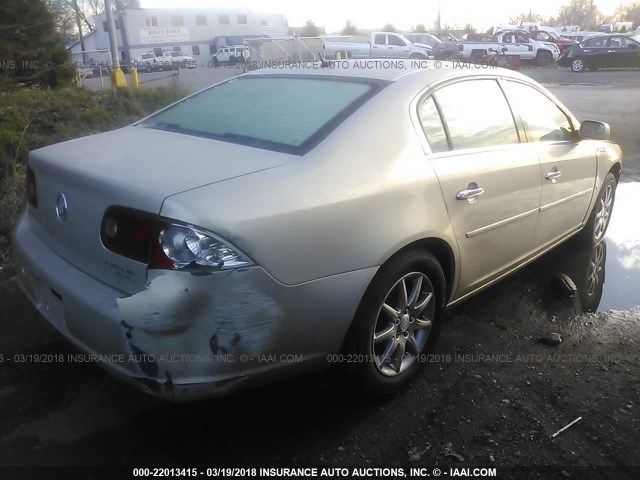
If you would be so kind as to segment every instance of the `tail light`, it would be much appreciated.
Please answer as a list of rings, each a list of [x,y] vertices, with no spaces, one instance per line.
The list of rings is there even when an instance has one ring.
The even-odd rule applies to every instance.
[[[26,184],[25,188],[26,196],[28,203],[34,208],[38,208],[38,203],[36,187],[36,182],[35,175],[33,171],[30,167],[27,167],[26,176]]]
[[[252,261],[238,249],[216,235],[204,229],[144,212],[123,207],[110,207],[105,214],[101,228],[102,243],[108,250],[148,265],[151,269],[168,269],[177,270],[199,268],[214,270],[226,270],[253,265]]]

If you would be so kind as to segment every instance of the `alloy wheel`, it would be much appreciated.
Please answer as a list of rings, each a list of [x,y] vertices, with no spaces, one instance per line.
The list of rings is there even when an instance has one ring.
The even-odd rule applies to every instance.
[[[387,294],[379,310],[371,341],[375,359],[375,363],[380,373],[386,376],[396,376],[404,372],[415,363],[426,344],[432,329],[434,320],[436,303],[434,286],[426,275],[420,272],[412,272],[406,274],[396,282]]]
[[[613,185],[608,184],[599,200],[598,209],[595,220],[594,227],[594,239],[597,243],[603,238],[607,228],[612,210],[614,190]]]

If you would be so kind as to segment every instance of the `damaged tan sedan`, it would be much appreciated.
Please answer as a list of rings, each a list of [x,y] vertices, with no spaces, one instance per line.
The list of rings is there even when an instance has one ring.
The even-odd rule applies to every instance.
[[[608,141],[609,125],[587,121],[579,123],[553,95],[525,76],[501,69],[469,71],[444,63],[442,68],[357,69],[341,67],[256,71],[203,90],[129,127],[32,151],[27,176],[28,206],[13,234],[21,288],[45,318],[81,350],[98,357],[102,366],[155,395],[179,401],[219,394],[340,362],[370,391],[388,391],[409,382],[433,344],[443,308],[464,300],[577,233],[595,245],[604,238],[622,165],[620,147]]]

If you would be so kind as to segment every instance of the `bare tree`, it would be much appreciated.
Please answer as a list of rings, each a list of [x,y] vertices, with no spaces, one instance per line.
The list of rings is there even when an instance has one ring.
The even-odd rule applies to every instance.
[[[557,20],[564,25],[577,25],[586,29],[596,29],[602,21],[603,16],[595,4],[593,0],[570,0],[569,3],[561,7],[558,16]]]

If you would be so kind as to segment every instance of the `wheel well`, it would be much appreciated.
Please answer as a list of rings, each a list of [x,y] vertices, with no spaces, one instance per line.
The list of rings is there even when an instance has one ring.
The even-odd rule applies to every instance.
[[[418,240],[407,245],[397,252],[384,262],[386,264],[398,255],[410,249],[419,249],[427,251],[436,257],[443,271],[446,283],[445,287],[446,297],[444,303],[451,297],[453,286],[453,281],[455,277],[455,260],[453,252],[449,244],[445,241],[436,237],[432,237]]]
[[[611,173],[616,177],[616,181],[618,182],[620,178],[621,172],[621,164],[619,163],[615,163],[610,170],[610,174]]]

